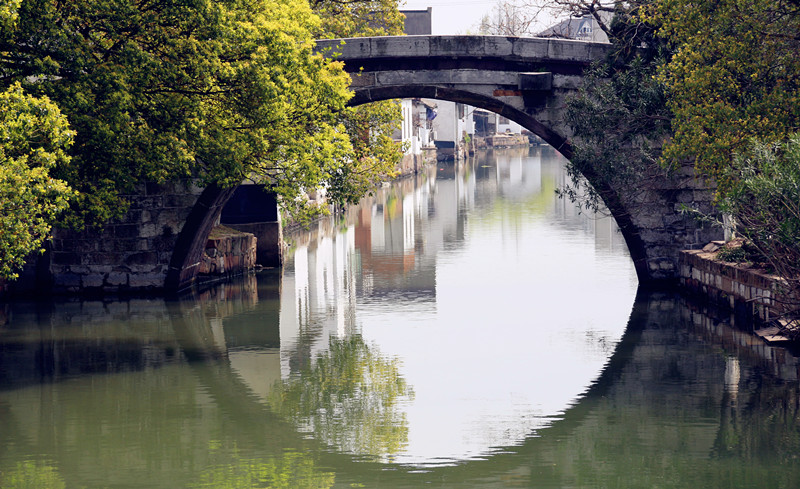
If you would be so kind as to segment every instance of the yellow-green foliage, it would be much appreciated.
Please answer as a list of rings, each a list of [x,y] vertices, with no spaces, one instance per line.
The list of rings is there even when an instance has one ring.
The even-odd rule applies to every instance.
[[[319,38],[339,38],[386,35],[398,35],[403,33],[404,17],[399,11],[400,0],[354,0],[350,1],[330,0],[312,0],[312,6],[322,19],[321,28]]]
[[[402,117],[399,105],[396,101],[383,101],[348,109],[339,113],[338,117],[344,128],[354,149],[354,158],[351,164],[340,166],[329,189],[328,197],[337,207],[357,203],[359,199],[377,187],[380,181],[396,177],[396,170],[402,156],[401,146],[391,138],[393,133],[399,126]],[[350,2],[342,2],[334,0],[318,0],[311,4],[321,19],[319,38],[341,38],[386,35],[398,35],[403,33],[404,17],[399,11],[399,0],[358,0]]]
[[[71,164],[57,174],[80,192],[71,223],[101,223],[126,211],[123,194],[132,191],[137,183],[147,180],[161,181],[190,175],[224,185],[235,185],[251,175],[273,185],[289,201],[306,189],[327,186],[331,175],[354,159],[353,148],[336,116],[350,98],[349,79],[338,64],[313,53],[313,40],[323,27],[306,0],[192,0],[182,1],[86,0],[78,2],[26,0],[17,11],[16,31],[4,30],[0,39],[0,80],[18,80],[31,94],[48,96],[64,111],[76,133]]]
[[[29,461],[17,462],[15,468],[5,473],[0,472],[0,487],[7,489],[64,489],[66,484],[56,468],[41,462]]]
[[[17,10],[20,6],[22,0],[4,0],[0,5],[0,30],[11,29],[15,25],[18,14]]]
[[[744,150],[754,136],[766,142],[784,140],[800,125],[800,5],[790,0],[657,0],[650,5],[645,18],[659,27],[658,33],[669,41],[674,50],[673,58],[662,70],[660,76],[669,88],[669,105],[674,115],[674,138],[663,154],[667,161],[693,159],[700,174],[717,180],[723,193],[728,189],[730,176],[725,170],[731,163],[734,153]]]
[[[323,471],[308,454],[291,451],[286,451],[281,456],[265,459],[248,459],[235,455],[232,460],[203,470],[199,476],[199,482],[189,483],[188,487],[195,489],[205,488],[214,489],[249,489],[254,488],[289,489],[326,489],[332,487],[335,481],[335,473]]]
[[[71,144],[73,133],[69,128],[66,119],[54,104],[45,98],[35,98],[25,94],[18,83],[0,94],[0,277],[8,279],[16,278],[18,269],[22,266],[27,255],[41,249],[43,241],[49,236],[51,224],[58,214],[67,207],[69,198],[74,194],[63,181],[50,177],[50,171],[70,161],[64,150]]]

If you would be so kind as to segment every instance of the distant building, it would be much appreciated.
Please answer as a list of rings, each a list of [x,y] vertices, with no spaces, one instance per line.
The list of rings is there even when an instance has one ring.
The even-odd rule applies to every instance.
[[[537,34],[538,37],[551,37],[596,42],[608,43],[609,40],[606,34],[600,27],[600,25],[593,16],[589,15],[579,18],[571,18],[564,20],[553,26]],[[613,14],[609,13],[601,13],[601,17],[606,25],[611,21]]]
[[[404,33],[407,35],[430,35],[432,32],[432,8],[430,6],[425,10],[401,10],[400,12],[405,16],[404,25]]]
[[[487,145],[492,146],[493,141],[505,141],[501,144],[516,144],[528,138],[511,138],[507,135],[520,135],[522,127],[514,122],[496,114],[467,105],[444,100],[422,99],[402,99],[401,104],[403,119],[400,130],[395,136],[405,144],[406,149],[401,170],[405,173],[417,170],[421,164],[429,162],[434,154],[438,160],[461,159],[477,147],[475,143],[477,134],[483,146]],[[404,29],[405,35],[430,35],[432,31],[432,7],[424,10],[400,10],[405,17]],[[510,138],[513,142],[507,143]]]
[[[464,104],[447,101],[440,101],[426,100],[427,104],[436,103],[436,116],[433,120],[434,143],[436,148],[437,159],[441,160],[456,159],[462,159],[466,156],[464,144],[465,135],[474,133],[474,126],[472,122],[472,107]]]

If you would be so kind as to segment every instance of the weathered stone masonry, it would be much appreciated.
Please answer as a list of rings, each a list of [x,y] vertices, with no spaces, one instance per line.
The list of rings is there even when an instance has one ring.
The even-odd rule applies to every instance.
[[[716,304],[729,308],[745,318],[769,321],[782,313],[781,303],[783,280],[779,277],[731,263],[716,261],[713,253],[700,250],[689,250],[681,252],[680,263],[680,283],[684,289]]]
[[[192,209],[203,190],[187,181],[162,185],[151,183],[140,186],[140,193],[128,196],[131,208],[122,219],[107,224],[102,231],[89,230],[78,232],[55,228],[52,244],[50,268],[53,290],[58,293],[90,292],[94,290],[109,292],[156,289],[163,288],[178,237],[182,230]]]

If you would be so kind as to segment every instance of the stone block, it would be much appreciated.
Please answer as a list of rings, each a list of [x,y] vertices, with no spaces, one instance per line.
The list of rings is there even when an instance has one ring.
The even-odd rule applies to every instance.
[[[485,54],[485,48],[483,40],[480,36],[437,36],[429,38],[429,50],[430,56],[444,57],[448,57],[468,55],[481,55]]]
[[[549,40],[545,39],[531,38],[525,39],[513,39],[512,53],[515,57],[519,57],[529,60],[540,60],[547,57],[549,49]]]
[[[583,77],[579,76],[570,75],[554,74],[552,81],[552,87],[556,89],[566,90],[571,92],[580,88],[583,84]]]
[[[430,53],[430,44],[428,36],[398,36],[388,37],[382,37],[372,38],[370,49],[372,57],[427,57]]]
[[[130,265],[126,267],[129,272],[133,274],[155,273],[159,273],[163,268],[164,270],[164,265],[159,263],[144,263],[146,264],[134,265]]]
[[[128,286],[133,289],[146,288],[163,288],[166,275],[163,273],[134,273],[129,275],[129,279]]]
[[[513,52],[514,42],[513,44],[513,39],[502,36],[488,36],[484,38],[484,52],[485,56],[500,57],[510,56]]]
[[[141,225],[139,228],[138,236],[142,238],[149,238],[157,236],[159,234],[159,230],[155,223],[149,222]]]
[[[592,62],[595,58],[592,57],[592,53],[587,43],[575,41],[551,40],[548,44],[547,58],[554,60],[565,60],[586,62],[587,64]]]
[[[54,283],[56,287],[63,288],[79,288],[81,283],[81,275],[73,273],[62,273],[54,275]]]
[[[362,58],[371,56],[371,45],[370,38],[350,38],[345,40],[343,44],[334,41],[322,42],[317,42],[317,50],[329,50],[334,53],[339,53],[340,56],[346,58]]]
[[[82,288],[99,288],[104,285],[104,281],[105,275],[97,273],[87,275],[83,275],[81,278],[81,284]]]
[[[113,233],[114,238],[138,238],[140,230],[139,226],[135,224],[120,224],[112,227]]]
[[[377,77],[377,73],[351,73],[351,88],[355,89],[363,87],[372,87],[378,84]]]
[[[155,266],[158,262],[158,255],[156,252],[149,251],[143,252],[133,253],[127,256],[124,261],[124,265],[140,265]]]
[[[111,286],[122,286],[127,285],[128,281],[128,274],[123,272],[109,272],[106,278],[106,283]]]
[[[194,206],[197,201],[197,196],[190,194],[170,194],[164,196],[164,208],[173,208],[190,209]]]
[[[543,72],[535,73],[532,72],[528,73],[519,73],[519,87],[521,90],[534,91],[551,91],[553,84],[553,74],[550,72]]]

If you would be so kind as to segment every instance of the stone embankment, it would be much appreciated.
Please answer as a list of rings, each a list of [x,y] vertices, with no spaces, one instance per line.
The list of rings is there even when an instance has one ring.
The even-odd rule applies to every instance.
[[[680,269],[679,280],[683,289],[712,303],[732,310],[737,316],[755,324],[759,328],[754,332],[769,342],[785,341],[798,337],[794,322],[786,317],[786,304],[792,303],[785,280],[778,276],[770,274],[747,263],[732,263],[719,260],[717,256],[724,242],[712,242],[701,250],[688,250],[681,252],[679,262]]]

